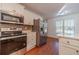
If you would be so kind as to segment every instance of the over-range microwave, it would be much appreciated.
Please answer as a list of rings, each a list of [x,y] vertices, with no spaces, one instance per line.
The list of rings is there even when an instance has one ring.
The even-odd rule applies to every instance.
[[[16,16],[12,15],[6,13],[0,12],[0,21],[6,21],[18,23],[23,23],[24,21],[23,17]]]

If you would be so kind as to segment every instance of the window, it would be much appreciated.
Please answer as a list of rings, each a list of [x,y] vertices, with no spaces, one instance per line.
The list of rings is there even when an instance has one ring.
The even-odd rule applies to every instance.
[[[63,21],[61,20],[57,20],[56,23],[56,33],[58,36],[62,36],[63,34]]]
[[[75,35],[75,27],[74,20],[72,19],[67,19],[69,20],[64,20],[64,36],[74,37]]]
[[[56,23],[56,32],[57,36],[61,36],[74,37],[75,35],[75,28],[74,19],[66,19],[68,20],[64,19],[66,20],[57,20]]]

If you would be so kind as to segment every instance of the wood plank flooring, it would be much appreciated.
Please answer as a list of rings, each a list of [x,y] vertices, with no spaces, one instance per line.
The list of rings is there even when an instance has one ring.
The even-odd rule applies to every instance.
[[[59,53],[59,43],[58,39],[48,38],[47,42],[48,43],[40,47],[37,47],[31,50],[24,55],[58,55]]]

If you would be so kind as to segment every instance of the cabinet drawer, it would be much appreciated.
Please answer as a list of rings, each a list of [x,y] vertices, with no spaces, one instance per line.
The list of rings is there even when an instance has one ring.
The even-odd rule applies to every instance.
[[[76,51],[68,47],[62,46],[61,50],[60,51],[60,55],[75,55],[76,53],[74,52]]]
[[[66,55],[79,55],[79,48],[68,45],[64,44],[62,44],[61,46],[60,44],[59,54]]]
[[[79,48],[79,41],[74,39],[65,39],[61,38],[59,41],[61,42],[59,43],[64,43],[70,45],[75,46]]]
[[[75,40],[70,40],[70,45],[71,45],[75,46],[79,48],[79,41]]]
[[[70,39],[60,38],[59,42],[62,43],[69,44],[70,43]]]

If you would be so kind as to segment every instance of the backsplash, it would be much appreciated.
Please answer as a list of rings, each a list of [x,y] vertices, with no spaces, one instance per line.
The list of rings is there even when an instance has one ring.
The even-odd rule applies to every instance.
[[[10,24],[0,24],[0,32],[2,28],[3,29],[5,30],[6,28],[10,30],[23,30],[21,31],[25,30],[29,30],[27,28],[27,26],[20,25]]]

